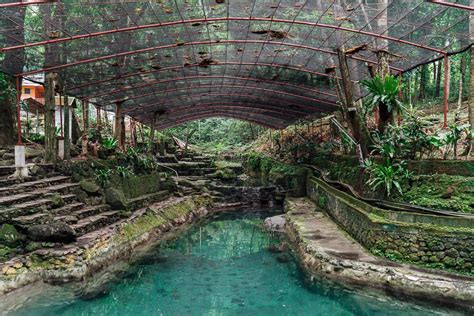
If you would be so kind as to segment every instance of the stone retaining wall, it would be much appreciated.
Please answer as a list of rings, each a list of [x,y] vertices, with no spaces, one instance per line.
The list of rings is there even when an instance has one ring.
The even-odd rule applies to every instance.
[[[80,237],[77,242],[58,248],[41,249],[22,257],[17,257],[7,262],[0,264],[0,295],[39,281],[56,284],[83,280],[92,274],[112,264],[118,260],[128,260],[134,256],[140,248],[163,240],[175,229],[181,226],[192,223],[208,214],[208,208],[211,204],[209,197],[201,196],[173,198],[136,211],[127,219]]]
[[[373,253],[398,261],[408,262],[434,268],[448,269],[470,274],[474,273],[473,263],[474,259],[474,230],[472,223],[466,222],[464,227],[447,226],[429,222],[429,217],[424,217],[424,222],[404,222],[391,220],[390,212],[373,207],[366,203],[360,201],[345,193],[331,187],[319,179],[312,177],[307,183],[309,197],[353,237]]]

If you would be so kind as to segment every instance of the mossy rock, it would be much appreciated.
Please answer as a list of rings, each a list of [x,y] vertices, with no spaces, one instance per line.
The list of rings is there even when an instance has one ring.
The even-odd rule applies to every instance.
[[[177,186],[176,182],[171,179],[167,179],[169,180],[163,182],[160,184],[160,188],[163,190],[168,190],[169,192],[173,192],[177,190]]]
[[[0,228],[0,244],[9,247],[13,247],[11,248],[17,247],[21,245],[24,239],[24,236],[18,232],[14,226],[9,224],[3,224]]]
[[[55,193],[51,195],[49,199],[50,199],[52,208],[57,208],[61,207],[65,205],[65,203],[61,195],[57,193]]]
[[[73,192],[77,199],[78,200],[82,203],[86,203],[88,198],[88,194],[86,192],[79,188],[76,188]]]
[[[10,255],[13,251],[11,248],[3,245],[0,245],[0,260],[4,260],[8,259]]]
[[[237,175],[233,169],[229,168],[223,168],[225,169],[220,169],[216,171],[214,175],[215,177],[225,181],[230,181],[236,179]]]
[[[100,191],[100,186],[93,182],[86,180],[82,180],[81,179],[80,184],[81,189],[91,195],[95,195],[99,193]]]
[[[127,210],[128,206],[128,203],[123,191],[116,188],[107,188],[105,192],[106,202],[109,206],[110,205],[113,210]]]

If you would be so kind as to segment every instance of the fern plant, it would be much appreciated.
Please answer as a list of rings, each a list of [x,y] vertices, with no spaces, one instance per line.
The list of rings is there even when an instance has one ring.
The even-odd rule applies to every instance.
[[[398,92],[400,83],[400,79],[392,75],[387,75],[383,80],[378,74],[371,79],[363,80],[359,83],[369,91],[369,94],[364,105],[365,110],[364,113],[366,115],[370,112],[377,106],[385,105],[389,113],[390,112],[401,112],[403,107],[402,103],[398,99]]]

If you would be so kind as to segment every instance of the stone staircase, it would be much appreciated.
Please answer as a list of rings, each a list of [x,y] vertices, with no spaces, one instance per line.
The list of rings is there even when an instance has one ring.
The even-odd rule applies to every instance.
[[[110,210],[109,206],[105,204],[93,205],[87,205],[79,201],[78,196],[73,192],[79,188],[80,184],[72,181],[71,177],[53,174],[51,176],[35,180],[27,180],[23,182],[17,183],[0,182],[0,224],[7,223],[13,224],[21,229],[26,229],[31,226],[56,222],[65,223],[75,230],[77,236],[87,233],[95,229],[112,223],[116,221],[120,218],[120,212]]]

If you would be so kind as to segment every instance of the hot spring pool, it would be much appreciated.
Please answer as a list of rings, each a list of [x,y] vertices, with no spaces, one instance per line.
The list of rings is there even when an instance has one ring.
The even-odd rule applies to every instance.
[[[262,229],[263,219],[269,214],[262,210],[244,212],[229,212],[203,224],[197,225],[181,234],[179,238],[156,247],[149,251],[139,260],[111,277],[110,273],[99,276],[85,284],[75,284],[58,287],[44,287],[38,295],[16,300],[15,304],[3,308],[5,314],[22,315],[230,315],[419,315],[448,314],[436,308],[431,309],[381,296],[356,292],[325,282],[315,284],[308,282],[289,253],[276,253],[268,250],[270,245],[280,242]],[[22,292],[16,292],[17,299]],[[104,278],[109,282],[103,283]]]

